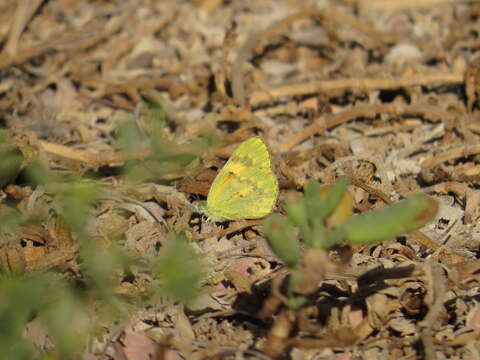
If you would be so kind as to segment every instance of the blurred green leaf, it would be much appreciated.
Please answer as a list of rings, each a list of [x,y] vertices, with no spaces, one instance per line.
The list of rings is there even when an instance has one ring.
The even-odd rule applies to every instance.
[[[170,234],[166,247],[153,267],[155,273],[161,282],[161,290],[170,296],[178,300],[185,301],[191,300],[198,294],[202,280],[204,280],[206,272],[203,264],[200,260],[198,254],[194,251],[187,238],[184,234]]]
[[[34,315],[43,309],[50,300],[49,294],[52,294],[49,285],[52,281],[52,277],[48,275],[42,275],[26,279],[15,277],[0,277],[0,354],[3,359],[11,359],[20,360],[33,358],[33,346],[24,337],[24,328],[28,321],[32,319]]]
[[[346,179],[341,178],[337,182],[330,186],[326,196],[322,196],[322,190],[318,182],[312,179],[307,182],[304,190],[307,213],[308,219],[319,219],[323,221],[326,218],[334,211],[342,198],[348,184]],[[324,195],[325,191],[323,191]]]
[[[319,182],[313,179],[309,179],[305,185],[304,188],[304,195],[306,199],[318,199],[319,197],[320,191],[320,187]]]
[[[436,215],[438,208],[438,203],[432,198],[422,193],[418,194],[395,203],[376,210],[369,211],[353,217],[344,224],[339,231],[342,231],[346,241],[353,244],[364,244],[384,241],[392,238],[418,229],[432,220]]]
[[[123,122],[118,128],[116,132],[116,147],[121,151],[126,152],[130,152],[148,147],[148,140],[141,132],[138,128],[137,124],[133,120]]]
[[[56,351],[61,359],[71,358],[76,354],[78,355],[85,345],[89,330],[91,330],[91,322],[86,304],[75,291],[65,283],[56,280],[55,287],[55,298],[40,315],[43,323],[47,325],[49,332],[56,347]]]
[[[51,182],[51,176],[49,170],[37,161],[34,161],[27,166],[23,171],[28,182],[35,186],[36,185],[45,185]]]
[[[289,297],[289,304],[290,308],[295,309],[293,310],[301,308],[307,301],[307,300],[305,297],[301,296],[297,296],[291,295],[293,296]]]
[[[82,267],[86,275],[86,281],[90,288],[95,290],[97,295],[102,299],[107,302],[113,307],[112,311],[121,311],[121,305],[118,300],[114,295],[114,291],[113,287],[115,276],[121,274],[121,271],[128,267],[132,263],[132,259],[130,259],[124,249],[112,243],[108,248],[100,248],[100,245],[94,243],[95,239],[87,239],[82,242],[82,246],[80,250],[80,254],[83,260]]]
[[[279,214],[273,214],[264,221],[263,230],[265,233],[275,254],[290,268],[297,266],[301,258],[300,246],[295,228],[288,219]]]
[[[339,195],[343,192],[339,200],[333,200],[336,205],[331,213],[330,212],[326,221],[326,227],[329,229],[333,229],[337,228],[341,225],[352,216],[353,210],[353,197],[351,193],[345,188],[341,188],[337,195]],[[321,199],[324,199],[332,193],[332,186],[329,185],[321,187],[320,191],[320,195]],[[333,189],[334,197],[337,190]]]
[[[0,188],[2,188],[13,181],[16,177],[20,171],[24,158],[22,153],[18,148],[13,148],[8,142],[8,134],[6,130],[0,130]]]
[[[297,199],[288,199],[284,206],[289,219],[296,226],[303,228],[308,226],[307,212],[306,210],[305,203],[303,198],[299,198]]]
[[[91,208],[100,195],[100,192],[98,188],[94,183],[89,183],[80,181],[76,181],[71,183],[66,183],[60,193],[60,202],[62,213],[66,222],[70,229],[79,234],[86,234],[86,226],[90,208]]]
[[[294,225],[298,227],[300,231],[302,240],[307,244],[319,248],[324,248],[331,243],[327,241],[330,229],[328,229],[326,219],[333,214],[337,214],[335,220],[341,219],[347,212],[344,207],[345,205],[341,208],[342,213],[338,216],[337,211],[339,206],[344,200],[348,183],[345,179],[341,179],[331,186],[322,188],[316,180],[309,180],[305,186],[304,191],[304,197],[293,201],[287,201],[285,207],[288,217]],[[351,204],[347,202],[350,206],[351,212]]]
[[[328,234],[328,230],[325,225],[323,217],[321,217],[311,219],[311,238],[306,243],[311,246],[316,248],[320,248],[324,249],[328,247],[327,238]]]
[[[339,205],[347,189],[348,183],[345,178],[339,178],[334,184],[330,186],[326,196],[322,196],[322,189],[319,190],[319,197],[322,201],[316,203],[321,203],[322,206],[320,212],[317,216],[324,219],[331,215]]]
[[[145,116],[145,121],[148,133],[144,134],[140,131],[137,125],[133,120],[124,122],[119,128],[117,132],[117,148],[123,151],[127,154],[131,153],[137,155],[135,151],[146,150],[141,159],[135,158],[126,160],[124,166],[124,173],[128,180],[133,183],[139,183],[151,180],[170,180],[188,175],[188,167],[195,163],[208,148],[206,140],[200,138],[185,144],[177,144],[169,140],[166,134],[166,126],[165,115],[162,115],[161,109],[149,109]],[[159,112],[159,114],[152,114],[152,110],[155,113]]]
[[[23,161],[23,157],[22,153],[18,150],[0,150],[0,188],[1,188],[15,180],[22,166]]]
[[[160,124],[163,126],[166,126],[168,120],[169,122],[169,117],[167,109],[167,103],[160,103],[161,99],[157,99],[160,101],[154,102],[150,102],[147,110],[145,115],[147,124],[154,124],[153,126]]]
[[[2,204],[0,204],[0,235],[2,235],[10,232],[14,232],[16,228],[26,222],[27,220],[16,208]],[[1,241],[0,244],[1,246]]]

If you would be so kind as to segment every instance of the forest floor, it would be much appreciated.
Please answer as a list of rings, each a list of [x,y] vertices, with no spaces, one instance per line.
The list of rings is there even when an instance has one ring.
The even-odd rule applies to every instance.
[[[480,105],[478,100],[480,76],[480,2],[453,0],[385,0],[293,1],[289,0],[95,1],[10,1],[0,4],[0,122],[4,130],[2,155],[20,154],[22,163],[6,176],[8,166],[0,165],[2,223],[12,225],[0,232],[0,265],[6,274],[0,285],[0,323],[16,324],[1,330],[0,350],[13,358],[74,359],[298,359],[480,359],[480,228]],[[193,202],[205,199],[215,175],[240,142],[259,135],[268,146],[280,191],[273,212],[285,214],[285,199],[301,195],[309,178],[326,185],[346,176],[356,215],[423,191],[439,203],[438,216],[420,230],[379,243],[356,245],[343,244],[315,254],[318,268],[308,269],[317,282],[304,305],[289,307],[284,285],[290,270],[274,255],[261,228],[262,219],[213,222],[199,212]],[[171,244],[183,237],[206,269],[198,288],[182,289],[183,302],[159,290],[168,282],[175,293],[175,282],[195,280],[197,265],[186,250]],[[62,299],[40,300],[65,288]],[[11,338],[20,341],[14,352]]]

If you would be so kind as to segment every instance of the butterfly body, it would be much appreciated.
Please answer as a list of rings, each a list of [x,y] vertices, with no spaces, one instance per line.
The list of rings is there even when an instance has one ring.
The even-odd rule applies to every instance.
[[[276,177],[272,171],[269,151],[262,139],[258,137],[253,137],[240,144],[220,171],[212,183],[207,197],[206,210],[210,218],[215,221],[249,219],[262,218],[271,212],[275,204],[278,193],[278,185]]]

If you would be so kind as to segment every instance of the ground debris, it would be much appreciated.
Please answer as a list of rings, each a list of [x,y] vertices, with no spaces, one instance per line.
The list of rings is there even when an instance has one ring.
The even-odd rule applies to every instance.
[[[430,0],[402,1],[390,0],[305,2],[196,0],[192,1],[9,1],[0,6],[0,121],[9,138],[9,149],[22,155],[23,161],[0,194],[0,216],[4,219],[13,214],[29,220],[0,228],[0,267],[5,274],[29,277],[47,270],[80,286],[88,284],[82,240],[62,211],[62,179],[85,178],[102,190],[98,200],[86,214],[82,230],[89,236],[94,254],[125,249],[133,259],[104,278],[113,284],[113,293],[127,300],[131,312],[119,322],[99,321],[84,352],[84,359],[226,359],[421,358],[430,359],[478,357],[480,349],[479,260],[480,100],[479,5],[472,1]],[[260,220],[215,223],[207,220],[194,202],[203,200],[217,171],[239,143],[252,136],[262,136],[269,145],[281,193],[275,212],[284,212],[283,199],[298,196],[309,178],[330,185],[340,176],[348,177],[356,213],[379,208],[416,192],[426,192],[440,202],[438,218],[421,231],[379,244],[303,252],[305,276],[295,289],[308,300],[296,309],[290,303],[284,288],[290,274],[264,241]],[[198,299],[182,307],[165,298],[148,298],[159,283],[147,268],[166,252],[172,233],[185,235],[209,270]],[[32,319],[25,332],[39,350],[56,349],[49,333],[39,319]],[[49,170],[49,182],[32,185],[24,171],[38,164]],[[94,314],[99,305],[87,294]]]

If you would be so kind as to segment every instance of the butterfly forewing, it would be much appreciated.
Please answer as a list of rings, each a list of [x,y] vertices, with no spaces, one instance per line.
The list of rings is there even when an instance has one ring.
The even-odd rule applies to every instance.
[[[207,210],[211,218],[215,220],[225,219],[230,220],[261,218],[270,213],[275,203],[278,192],[277,180],[271,169],[270,155],[264,142],[258,136],[244,141],[235,151],[225,165],[220,171],[211,186],[207,199]]]

